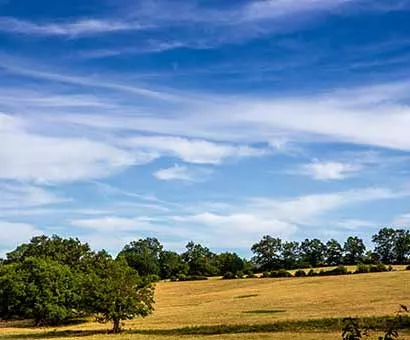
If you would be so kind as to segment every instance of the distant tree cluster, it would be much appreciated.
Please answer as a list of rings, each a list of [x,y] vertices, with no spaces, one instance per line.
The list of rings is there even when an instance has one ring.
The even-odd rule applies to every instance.
[[[254,254],[252,261],[261,271],[284,269],[291,269],[311,267],[346,265],[354,265],[359,263],[372,264],[382,263],[387,264],[405,264],[409,263],[410,251],[410,230],[386,228],[382,228],[377,234],[373,235],[372,240],[375,245],[374,250],[367,250],[363,240],[355,236],[349,236],[343,245],[333,238],[325,243],[318,239],[306,239],[302,242],[286,241],[267,235],[262,238],[259,242],[253,245],[251,249]]]

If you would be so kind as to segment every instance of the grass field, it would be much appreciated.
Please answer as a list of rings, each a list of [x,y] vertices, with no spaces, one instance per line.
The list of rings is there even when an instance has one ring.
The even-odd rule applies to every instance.
[[[322,320],[331,318],[354,317],[371,317],[393,315],[399,308],[399,304],[410,304],[410,271],[394,271],[390,272],[340,276],[272,279],[214,280],[191,282],[162,282],[157,284],[156,293],[156,309],[153,315],[145,319],[138,319],[124,323],[125,334],[113,336],[102,333],[111,326],[92,323],[87,323],[55,329],[35,329],[11,323],[3,323],[0,327],[0,339],[25,339],[29,340],[50,338],[59,339],[102,339],[125,340],[129,339],[142,340],[154,339],[168,340],[180,338],[187,339],[280,339],[340,339],[340,325],[334,320]],[[402,339],[410,339],[410,334],[401,331]]]

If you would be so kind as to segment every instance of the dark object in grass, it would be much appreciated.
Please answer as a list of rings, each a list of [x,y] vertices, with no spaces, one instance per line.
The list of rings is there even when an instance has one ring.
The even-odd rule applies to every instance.
[[[234,297],[236,298],[241,299],[243,298],[247,298],[256,297],[259,295],[257,294],[250,294],[246,295],[242,295]]]
[[[273,314],[282,313],[286,311],[284,310],[252,310],[248,311],[244,311],[244,313],[253,314]]]

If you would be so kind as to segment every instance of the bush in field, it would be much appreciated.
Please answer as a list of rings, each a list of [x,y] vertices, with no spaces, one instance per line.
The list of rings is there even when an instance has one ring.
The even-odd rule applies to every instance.
[[[349,274],[349,272],[345,266],[341,265],[331,270],[325,272],[325,275],[344,275]]]
[[[354,273],[357,274],[365,273],[369,273],[370,272],[370,268],[369,265],[362,264],[358,264]]]
[[[319,274],[317,273],[312,269],[310,269],[307,274],[307,276],[316,276]]]
[[[223,275],[223,279],[226,280],[234,279],[236,278],[234,274],[233,273],[228,271],[229,272],[227,272]]]
[[[270,276],[270,272],[265,271],[264,273],[263,271],[261,278],[269,278]]]
[[[254,278],[258,278],[258,276],[252,273],[250,274],[248,274],[244,277],[249,279]]]
[[[388,271],[388,270],[387,266],[381,263],[379,264],[370,266],[370,272],[384,272]]]
[[[246,269],[243,271],[244,275],[249,276],[254,274],[253,270],[251,269]]]
[[[406,270],[410,270],[410,265],[407,265],[406,268]]]
[[[277,271],[273,271],[270,273],[270,277],[273,278],[279,278],[288,277],[292,277],[292,274],[289,272],[283,269]]]
[[[178,279],[180,281],[195,281],[206,280],[209,279],[205,276],[197,275],[190,275],[186,276],[184,275],[180,275]]]
[[[297,270],[294,275],[296,277],[303,277],[307,276],[306,272],[303,270]]]
[[[235,276],[236,276],[236,278],[240,279],[244,277],[244,273],[242,271],[238,271]]]

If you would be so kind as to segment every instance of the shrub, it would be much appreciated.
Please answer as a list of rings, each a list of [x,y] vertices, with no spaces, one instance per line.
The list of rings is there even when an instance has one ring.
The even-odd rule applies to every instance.
[[[288,277],[292,277],[292,274],[289,272],[283,269],[279,269],[281,270],[271,272],[270,275],[271,278],[277,278]]]
[[[236,274],[236,278],[239,278],[240,279],[244,277],[244,273],[242,271],[238,271]]]
[[[187,276],[185,280],[186,281],[194,281],[207,280],[209,279],[205,276],[197,275],[190,275],[192,276]]]
[[[333,269],[326,272],[325,271],[325,275],[344,275],[349,274],[347,268],[342,265],[339,266]]]
[[[407,265],[406,268],[406,270],[410,270],[410,265]]]
[[[270,277],[270,273],[266,271],[264,272],[263,272],[261,277],[264,278],[269,278]]]
[[[384,264],[380,263],[379,264],[371,266],[370,267],[370,272],[384,272],[388,271],[388,269]]]
[[[179,281],[185,281],[186,279],[186,275],[181,273],[177,275],[178,282]]]
[[[170,279],[171,282],[175,282],[179,280],[178,279],[176,276],[171,276]]]
[[[161,280],[159,279],[161,279],[159,275],[154,274],[150,274],[152,275],[148,275],[150,276],[148,277],[150,282],[157,282]]]
[[[297,270],[294,275],[296,277],[305,277],[307,275],[305,271],[303,270]]]
[[[257,278],[258,276],[252,273],[247,275],[244,277],[250,279],[253,278]]]
[[[249,276],[254,274],[252,269],[246,269],[245,271],[244,269],[244,274],[245,276]]]
[[[228,271],[229,272],[227,272],[223,275],[223,279],[226,280],[230,279],[234,279],[236,278],[234,274],[233,273]]]
[[[307,276],[316,276],[319,274],[317,273],[312,269],[311,268],[307,274]]]
[[[356,274],[365,273],[369,273],[370,271],[370,267],[368,265],[362,264],[358,264],[354,273]]]

